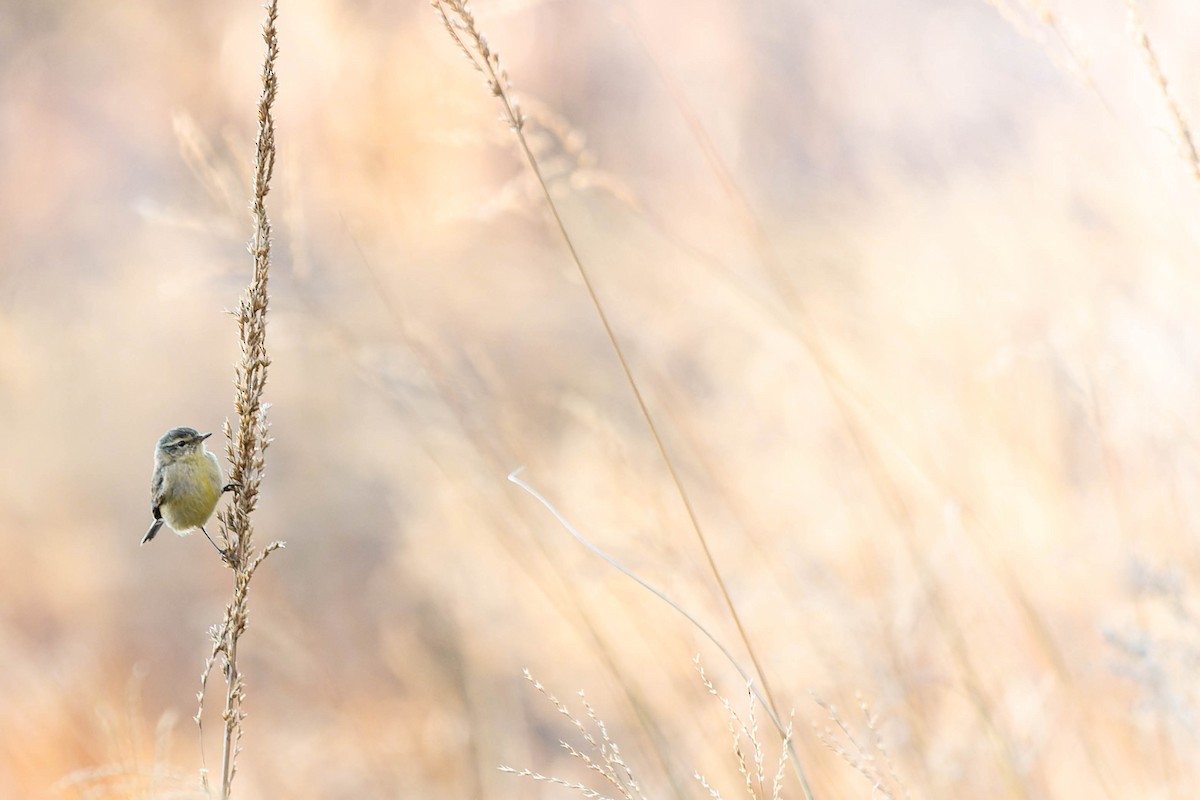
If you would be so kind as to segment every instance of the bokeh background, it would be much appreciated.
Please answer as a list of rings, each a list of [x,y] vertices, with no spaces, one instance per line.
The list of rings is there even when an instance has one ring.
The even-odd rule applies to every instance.
[[[981,0],[694,2],[479,2],[474,8],[531,118],[528,136],[667,446],[782,714],[794,708],[797,751],[817,797],[1186,797],[1197,780],[1200,622],[1196,609],[1200,408],[1200,196],[1174,120],[1119,3],[988,3]],[[740,714],[748,710],[744,681],[693,625],[586,550],[506,475],[515,468],[596,544],[689,609],[749,669],[749,657],[597,316],[495,104],[425,2],[283,0],[277,168],[269,205],[276,233],[269,332],[272,434],[256,536],[288,541],[255,578],[243,655],[249,714],[235,795],[248,798],[560,798],[578,793],[499,773],[501,763],[602,786],[557,744],[572,728],[521,676],[525,667],[565,701],[582,687],[650,798],[706,796],[696,769],[730,797],[742,792],[724,711],[698,679],[693,655]],[[164,536],[142,549],[154,442],[175,424],[218,431],[232,409],[236,330],[229,315],[249,277],[249,178],[261,57],[258,2],[4,2],[0,14],[0,798],[193,797],[202,758],[192,718],[208,633],[228,598],[231,577],[202,538]],[[1143,22],[1184,118],[1200,118],[1199,6],[1186,0],[1145,0]],[[836,751],[893,763],[897,775],[876,786]],[[758,712],[770,767],[780,744]]]

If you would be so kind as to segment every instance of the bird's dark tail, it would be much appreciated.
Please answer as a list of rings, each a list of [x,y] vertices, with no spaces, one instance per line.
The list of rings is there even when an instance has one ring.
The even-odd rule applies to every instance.
[[[163,520],[157,518],[146,533],[140,543],[143,545],[152,540],[163,525]]]

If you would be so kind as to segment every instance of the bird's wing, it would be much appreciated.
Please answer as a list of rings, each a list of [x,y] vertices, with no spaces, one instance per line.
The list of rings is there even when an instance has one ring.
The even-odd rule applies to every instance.
[[[156,469],[155,473],[152,479],[151,496],[152,513],[154,521],[149,529],[143,537],[140,543],[143,545],[152,540],[164,523],[162,518],[161,507],[169,498],[171,494],[161,470]]]
[[[161,505],[167,501],[170,493],[161,471],[156,471],[152,481],[151,493],[152,501],[152,514],[156,520],[161,519],[161,514],[160,509]]]

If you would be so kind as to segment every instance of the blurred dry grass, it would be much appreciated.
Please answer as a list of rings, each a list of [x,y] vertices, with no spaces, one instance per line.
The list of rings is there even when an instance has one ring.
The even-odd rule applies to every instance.
[[[871,786],[805,726],[828,721],[808,691],[845,710],[861,690],[913,796],[1186,796],[1197,776],[1197,571],[1200,375],[1197,186],[1177,147],[1177,128],[1118,5],[1054,4],[1049,28],[1034,8],[1007,2],[1019,25],[979,0],[763,4],[567,3],[477,3],[475,10],[530,110],[553,189],[686,483],[781,702],[797,709],[797,748],[819,798],[871,797]],[[584,686],[649,797],[698,797],[693,771],[724,787],[740,786],[723,715],[691,672],[697,650],[727,695],[739,681],[676,615],[586,554],[504,476],[516,466],[603,547],[704,618],[731,644],[737,639],[610,349],[493,107],[425,4],[297,0],[282,7],[271,386],[274,444],[256,525],[290,548],[259,581],[248,643],[249,715],[237,797],[553,797],[555,790],[498,773],[500,763],[571,777],[579,772],[556,743],[566,733],[520,677],[526,666],[560,696]],[[224,601],[226,573],[201,539],[140,550],[153,441],[172,424],[218,429],[226,414],[237,339],[228,314],[248,273],[246,204],[259,53],[257,4],[9,2],[0,20],[0,740],[0,798],[173,796],[199,765],[190,711],[207,628]],[[1194,47],[1200,10],[1181,0],[1144,5],[1144,25],[1184,118],[1200,114]],[[694,126],[700,124],[753,211],[762,241],[710,165]],[[815,330],[850,399],[839,406],[796,329]],[[765,241],[784,272],[763,263]]]

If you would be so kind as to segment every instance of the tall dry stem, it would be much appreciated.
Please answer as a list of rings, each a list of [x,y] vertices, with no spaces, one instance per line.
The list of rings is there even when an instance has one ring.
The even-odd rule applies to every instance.
[[[248,619],[247,595],[251,579],[262,562],[273,551],[285,545],[275,540],[260,551],[254,550],[252,516],[255,509],[265,464],[264,452],[269,443],[267,413],[268,406],[262,399],[270,360],[265,339],[269,295],[267,291],[270,262],[271,228],[265,205],[276,158],[273,109],[277,88],[275,65],[278,54],[276,25],[278,1],[270,0],[263,28],[266,53],[261,76],[262,90],[259,101],[252,209],[253,235],[249,248],[254,260],[253,277],[234,315],[238,323],[241,351],[235,377],[235,407],[238,419],[236,429],[227,418],[224,425],[234,498],[229,507],[220,511],[221,537],[234,578],[232,597],[221,623],[211,629],[212,648],[202,671],[196,721],[201,733],[201,754],[204,759],[202,715],[208,680],[214,666],[219,664],[226,684],[219,796],[223,800],[230,796],[243,730],[245,693],[243,677],[238,664],[238,647]],[[203,787],[212,794],[206,765],[201,772]]]
[[[777,711],[767,674],[757,655],[715,560],[692,503],[642,393],[589,274],[562,219],[539,164],[524,133],[526,118],[518,102],[500,58],[477,25],[469,4],[463,0],[431,0],[431,4],[438,13],[447,32],[475,69],[481,73],[491,94],[499,100],[503,111],[503,118],[509,125],[544,196],[550,213],[576,267],[590,299],[679,497],[727,608],[759,676],[763,690],[773,710]],[[808,788],[801,774],[807,795]]]
[[[1129,29],[1136,45],[1142,53],[1143,59],[1175,127],[1175,135],[1181,156],[1187,164],[1194,178],[1200,181],[1200,155],[1191,128],[1175,95],[1147,32],[1140,10],[1139,4],[1134,0],[1126,0]]]

